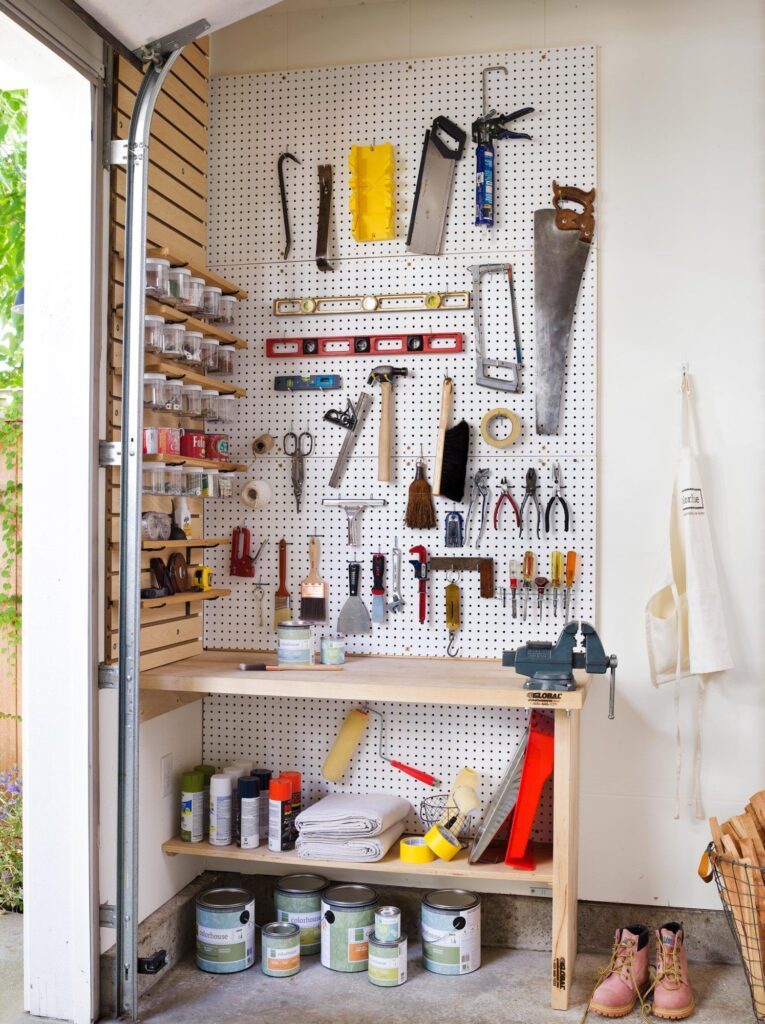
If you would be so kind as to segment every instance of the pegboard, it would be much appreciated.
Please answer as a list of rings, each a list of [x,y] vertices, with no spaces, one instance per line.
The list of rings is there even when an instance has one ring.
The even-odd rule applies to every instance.
[[[370,604],[372,553],[389,553],[396,537],[405,553],[402,591],[407,606],[368,635],[346,638],[349,653],[444,656],[449,639],[444,620],[445,573],[435,573],[428,585],[428,623],[421,627],[417,618],[417,585],[405,552],[414,544],[425,544],[431,556],[478,554],[494,558],[498,598],[480,599],[477,574],[462,575],[462,623],[457,642],[462,657],[499,657],[502,650],[536,638],[556,639],[564,622],[548,597],[539,620],[535,592],[529,619],[511,619],[509,593],[503,605],[509,562],[530,548],[537,556],[537,574],[549,575],[550,550],[574,548],[581,556],[573,608],[575,617],[594,619],[596,529],[597,253],[594,244],[580,290],[567,369],[560,434],[543,438],[534,433],[534,294],[533,211],[551,205],[551,180],[587,188],[596,184],[596,48],[583,47],[379,63],[212,79],[211,84],[209,262],[250,293],[237,307],[235,331],[250,342],[248,350],[237,352],[235,382],[248,389],[230,433],[233,459],[251,464],[249,479],[267,479],[275,495],[267,509],[251,513],[237,499],[205,502],[205,533],[228,534],[237,524],[250,526],[256,545],[268,538],[256,572],[269,583],[260,627],[252,580],[229,578],[227,548],[205,552],[217,581],[232,588],[232,596],[205,607],[205,645],[212,648],[273,649],[273,596],[278,576],[277,541],[288,540],[288,586],[298,610],[300,581],[308,572],[308,535],[315,531],[322,537],[321,573],[329,585],[329,619],[315,634],[331,635],[347,593],[347,562],[352,558],[362,563],[361,596]],[[473,311],[276,318],[271,311],[273,298],[471,289],[470,265],[479,262],[513,263],[523,356],[522,391],[515,395],[474,385]],[[536,110],[516,125],[533,140],[496,142],[496,224],[492,230],[474,226],[474,147],[469,144],[457,169],[441,257],[411,256],[404,248],[425,129],[442,113],[467,130],[481,109],[481,68],[506,64],[509,74],[490,76],[489,104],[504,111],[532,105]],[[205,701],[205,755],[217,763],[244,752],[282,766],[303,767],[309,797],[328,790],[318,774],[326,743],[304,746],[305,735],[333,736],[347,710],[337,702],[216,697]],[[464,417],[471,425],[469,475],[479,467],[491,468],[489,520],[481,548],[446,549],[442,522],[453,503],[437,498],[437,530],[409,531],[402,518],[421,447],[432,479],[443,376],[455,380],[453,424]],[[518,724],[504,711],[385,706],[392,721],[386,750],[449,779],[452,769],[481,760],[487,794],[502,775],[518,737]],[[265,337],[459,330],[465,334],[465,351],[458,355],[397,357],[410,375],[394,384],[393,482],[385,485],[375,479],[380,392],[365,380],[379,358],[266,360]],[[393,141],[396,157],[396,240],[358,245],[350,233],[347,160],[351,145]],[[492,528],[491,513],[504,476],[520,506],[527,467],[538,469],[541,512],[552,493],[552,463],[559,460],[573,524],[537,538],[529,513],[520,539],[507,505],[499,532]],[[324,411],[356,399],[363,388],[374,402],[339,490],[327,484],[345,432],[322,419]],[[512,358],[509,293],[500,275],[485,278],[482,297],[488,356]],[[362,771],[350,775],[346,791],[390,790],[419,801],[423,788],[388,768],[365,745]],[[335,271],[321,274],[313,259],[318,208],[318,163],[333,164],[333,208],[329,258]],[[477,430],[484,413],[497,406],[510,406],[522,418],[522,437],[506,452],[486,445]],[[305,463],[302,512],[296,511],[282,438],[289,429],[312,431],[315,447]],[[322,497],[384,497],[389,505],[363,513],[361,548],[347,548],[345,513],[321,506]],[[277,374],[335,372],[343,377],[343,391],[275,393],[272,380]],[[289,261],[281,260],[284,239],[276,170],[278,155],[288,149],[303,161],[285,165],[293,243]],[[251,441],[268,430],[278,442],[269,457],[252,458]]]

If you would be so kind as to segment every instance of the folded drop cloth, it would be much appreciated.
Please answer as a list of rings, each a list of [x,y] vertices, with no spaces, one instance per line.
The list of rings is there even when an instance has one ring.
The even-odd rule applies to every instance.
[[[295,821],[300,839],[345,840],[383,835],[394,826],[402,822],[413,809],[408,801],[400,797],[384,794],[330,794],[300,813]]]
[[[301,833],[296,842],[296,849],[299,857],[308,860],[350,862],[373,862],[381,860],[402,835],[405,829],[405,822],[403,818],[379,834],[357,834],[352,837],[329,837],[315,836],[310,838]]]

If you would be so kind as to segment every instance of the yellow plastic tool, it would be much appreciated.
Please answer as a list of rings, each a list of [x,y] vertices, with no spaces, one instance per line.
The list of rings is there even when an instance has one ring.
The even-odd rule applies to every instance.
[[[524,604],[523,619],[527,619],[532,584],[535,574],[535,554],[531,551],[526,551],[523,556],[522,569],[523,582]]]
[[[352,235],[357,242],[389,240],[395,238],[395,223],[394,175],[395,165],[394,149],[391,142],[369,146],[352,146],[348,160],[350,172],[350,186],[349,209],[352,216]]]
[[[562,580],[563,572],[563,553],[559,550],[555,550],[551,552],[550,561],[550,585],[552,589],[554,614],[557,618],[558,610],[558,595]]]
[[[569,608],[570,592],[577,574],[578,566],[578,554],[574,551],[568,551],[566,557],[565,580],[564,603],[564,615],[568,617]]]
[[[456,657],[459,652],[451,649],[460,626],[460,588],[454,581],[447,584],[445,591],[446,607],[446,623],[449,634],[449,644],[447,648],[447,654],[451,657]]]

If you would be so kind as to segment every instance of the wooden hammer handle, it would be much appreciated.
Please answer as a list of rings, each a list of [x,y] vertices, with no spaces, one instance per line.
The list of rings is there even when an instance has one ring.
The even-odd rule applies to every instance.
[[[381,409],[378,454],[378,481],[390,482],[391,478],[392,430],[392,390],[393,386],[390,381],[384,380],[380,382],[381,394]]]

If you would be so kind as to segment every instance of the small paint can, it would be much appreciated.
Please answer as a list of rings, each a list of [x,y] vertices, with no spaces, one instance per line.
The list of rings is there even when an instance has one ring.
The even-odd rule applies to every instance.
[[[382,987],[396,987],[405,983],[407,979],[407,935],[400,935],[395,940],[383,941],[375,934],[369,938],[368,957],[368,978],[372,984]]]
[[[239,972],[252,966],[254,962],[255,934],[255,900],[246,890],[235,888],[215,888],[200,894],[196,899],[197,943],[196,961],[198,968],[207,972],[221,974]]]
[[[433,890],[423,898],[421,906],[421,920],[423,963],[426,969],[434,973],[448,975],[468,974],[476,970],[481,966],[481,900],[477,894],[464,890]]]
[[[185,456],[195,458],[206,458],[206,436],[204,432],[193,430],[183,430],[180,440],[180,453]]]
[[[279,623],[277,627],[277,664],[282,665],[310,664],[312,659],[312,647],[310,623],[299,620],[288,620]]]
[[[390,942],[397,941],[401,934],[401,913],[398,907],[392,906],[384,906],[377,909],[375,913],[375,925],[374,934],[377,940],[381,942]]]
[[[180,428],[174,427],[158,427],[158,445],[160,454],[180,454],[180,441],[181,433]]]
[[[206,458],[221,461],[229,461],[230,453],[230,448],[228,435],[207,433],[206,436]]]
[[[297,974],[300,969],[301,946],[300,941],[300,927],[296,924],[285,922],[273,922],[263,926],[261,933],[261,966],[263,974],[272,977],[287,977]]]
[[[157,427],[148,426],[143,428],[143,437],[142,450],[144,455],[155,454],[159,454],[159,435]]]
[[[274,904],[278,921],[296,924],[300,930],[301,955],[312,955],[320,952],[321,944],[321,895],[329,884],[327,879],[319,875],[306,873],[285,876],[279,879],[274,890]]]
[[[378,900],[375,891],[370,887],[358,884],[342,884],[329,887],[323,894],[321,905],[321,964],[332,970],[349,973],[368,970],[368,947],[369,939],[374,930],[374,918]]]
[[[321,642],[321,663],[327,665],[342,665],[345,661],[345,639],[341,637],[322,637]]]

